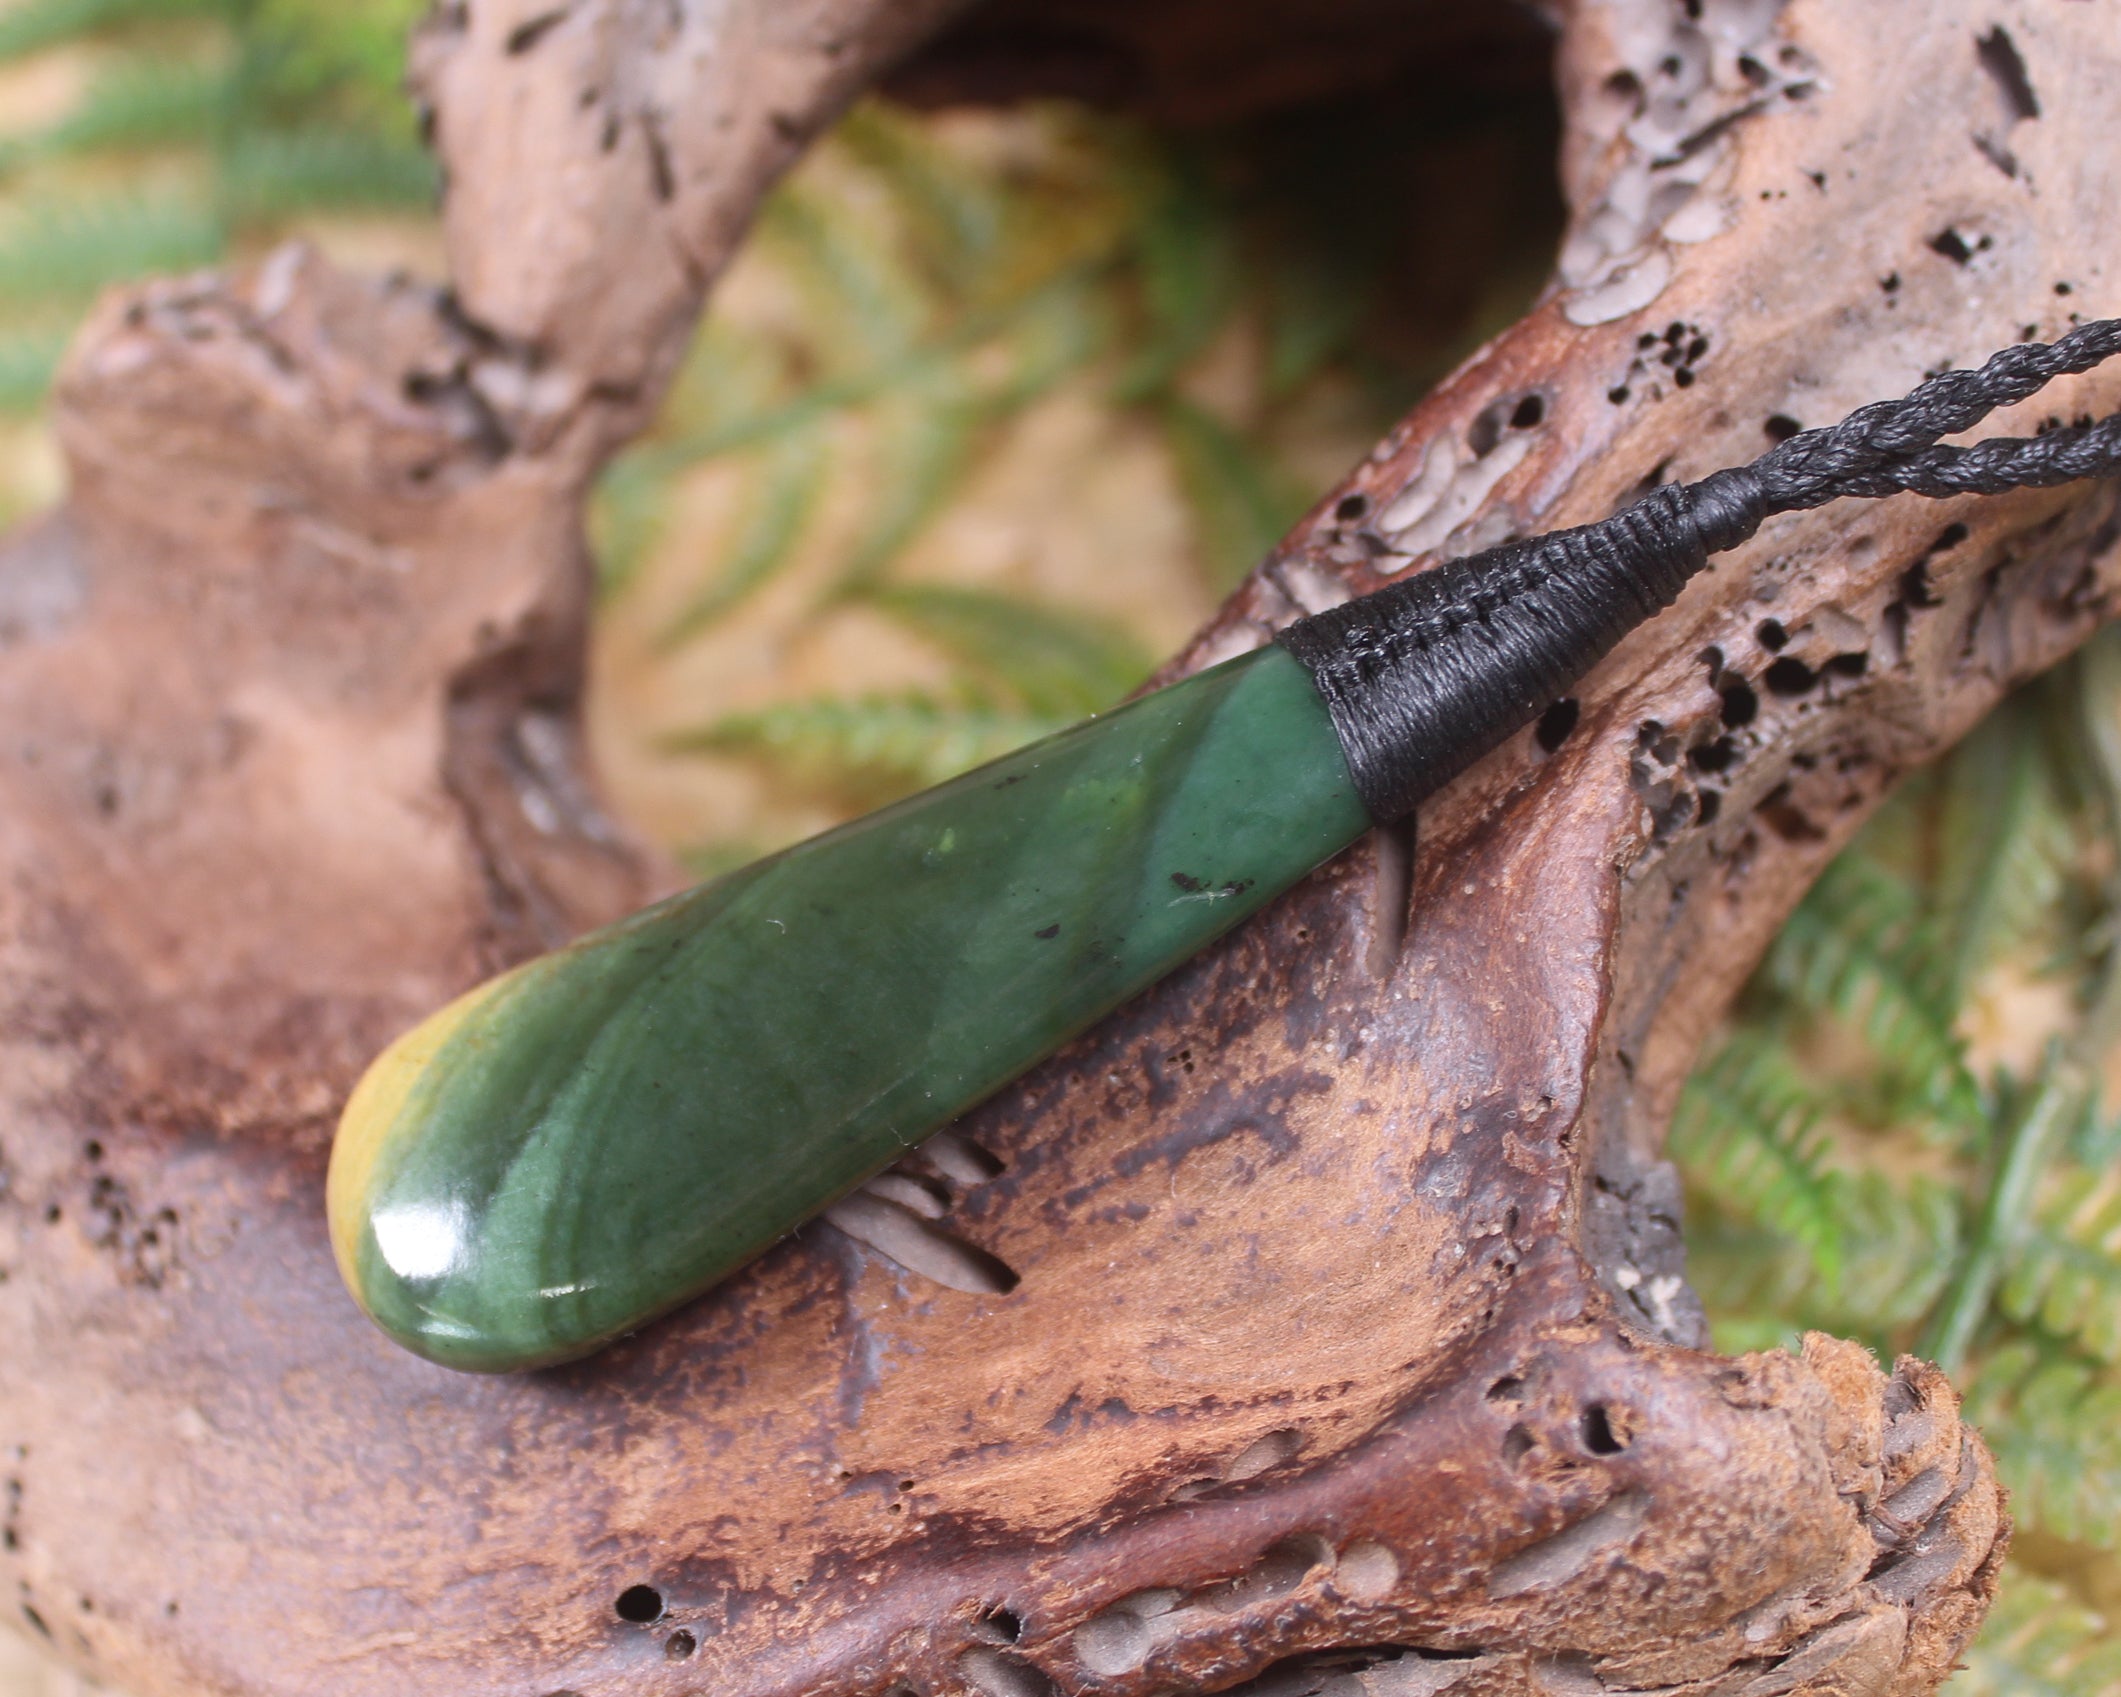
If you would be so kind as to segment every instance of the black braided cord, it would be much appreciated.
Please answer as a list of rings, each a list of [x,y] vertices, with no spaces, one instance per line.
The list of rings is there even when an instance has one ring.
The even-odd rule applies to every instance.
[[[1845,496],[1874,497],[1909,492],[1937,498],[2057,485],[2121,470],[2121,413],[2092,424],[1953,447],[1942,443],[1998,409],[2030,397],[2055,376],[2086,371],[2121,351],[2121,319],[2084,323],[2052,344],[2020,344],[1997,354],[1977,370],[1951,370],[1928,380],[1904,398],[1861,407],[1838,424],[1797,434],[1746,466],[1719,471],[1693,484],[1662,486],[1604,521],[1511,543],[1434,568],[1286,628],[1277,640],[1308,669],[1328,708],[1358,790],[1374,820],[1396,820],[1543,710],[1634,627],[1669,605],[1709,556],[1745,542],[1771,514],[1814,507]]]

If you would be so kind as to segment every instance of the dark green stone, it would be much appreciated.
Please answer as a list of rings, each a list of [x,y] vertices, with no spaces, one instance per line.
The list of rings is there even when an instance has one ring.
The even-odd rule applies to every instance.
[[[439,1363],[485,1371],[532,1366],[578,1356],[710,1286],[1268,901],[1368,827],[1326,713],[1301,665],[1269,646],[634,916],[516,972],[438,1020],[409,1082],[350,1104],[333,1173],[333,1231],[357,1298],[393,1337]]]

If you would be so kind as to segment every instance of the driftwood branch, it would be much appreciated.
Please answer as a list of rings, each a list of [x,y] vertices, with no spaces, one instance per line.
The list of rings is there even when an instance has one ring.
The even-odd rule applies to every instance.
[[[2094,628],[2121,577],[2113,489],[1835,509],[1776,521],[1598,669],[1575,707],[1497,751],[1401,836],[1352,854],[930,1147],[923,1190],[877,1188],[842,1230],[811,1227],[719,1292],[586,1365],[505,1380],[457,1377],[393,1350],[344,1299],[321,1226],[322,1153],[338,1101],[369,1051],[471,978],[651,895],[669,874],[598,809],[577,757],[587,476],[647,411],[759,193],[809,135],[944,19],[945,5],[486,1],[441,9],[419,52],[448,178],[454,297],[346,278],[293,249],[238,277],[153,285],[108,302],[80,339],[57,395],[73,494],[0,552],[0,1574],[25,1621],[75,1660],[140,1693],[1134,1693],[1259,1683],[1259,1694],[1925,1691],[1963,1647],[1993,1586],[2004,1519],[1990,1463],[1939,1376],[1831,1341],[1730,1361],[1705,1352],[1658,1136],[1694,1049],[1799,893],[1893,781]],[[1577,0],[1558,42],[1572,233],[1545,301],[1445,383],[1290,538],[1177,664],[1194,667],[1264,640],[1279,621],[1443,555],[1607,512],[1643,483],[1751,458],[1780,417],[1811,425],[2110,300],[2117,238],[2104,153],[2121,56],[2098,6]],[[2079,383],[2006,425],[2121,402],[2112,381]],[[1015,1291],[980,1291],[953,1243],[1008,1263]],[[2023,87],[1976,32],[2010,39]]]

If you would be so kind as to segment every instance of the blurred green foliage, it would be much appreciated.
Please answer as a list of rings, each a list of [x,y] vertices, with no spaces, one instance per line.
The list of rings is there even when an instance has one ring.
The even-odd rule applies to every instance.
[[[674,488],[705,465],[732,460],[744,468],[742,514],[658,640],[666,655],[722,624],[799,559],[827,522],[828,491],[860,485],[865,522],[840,551],[827,604],[860,603],[926,640],[952,663],[945,687],[798,700],[716,716],[664,745],[753,759],[847,809],[875,804],[1117,700],[1147,674],[1153,656],[1138,636],[1084,610],[1009,594],[905,582],[904,556],[954,503],[1014,418],[1073,385],[1154,432],[1187,505],[1197,568],[1212,595],[1234,587],[1319,492],[1290,459],[1322,393],[1339,396],[1355,442],[1377,434],[1454,359],[1531,298],[1558,219],[1551,187],[1526,195],[1526,217],[1443,264],[1422,255],[1433,299],[1428,323],[1388,339],[1365,332],[1394,311],[1389,285],[1410,256],[1377,236],[1376,220],[1328,217],[1313,179],[1288,173],[1288,156],[1335,157],[1316,129],[1387,160],[1426,124],[1483,125],[1491,141],[1488,175],[1543,183],[1551,117],[1542,103],[1529,123],[1498,112],[1380,111],[1365,122],[1339,113],[1176,140],[1088,112],[1046,113],[1048,146],[1028,156],[950,147],[923,120],[877,103],[858,108],[763,212],[753,241],[801,309],[769,329],[710,316],[654,430],[614,465],[593,514],[607,597],[625,594],[662,544]],[[840,425],[865,420],[881,463],[847,463]],[[1234,399],[1213,377],[1237,348],[1249,372]],[[694,844],[697,865],[725,864],[727,844]]]
[[[61,116],[0,140],[0,413],[34,410],[73,324],[99,289],[114,282],[213,263],[241,245],[269,239],[294,216],[427,208],[437,179],[401,89],[405,33],[421,8],[420,0],[18,0],[0,11],[0,71],[36,56],[68,55],[83,84]]]
[[[1725,1349],[1788,1344],[1809,1327],[1862,1339],[1886,1362],[1907,1351],[1939,1361],[1965,1389],[1967,1412],[1993,1446],[2036,1577],[2014,1555],[2003,1600],[1956,1691],[2092,1694],[2121,1690],[2121,1645],[2088,1599],[2113,1597],[2121,1532],[2121,1120],[2100,1085],[2121,1021],[2116,820],[2121,817],[2121,631],[2107,631],[2056,673],[2014,697],[1938,765],[1911,778],[1810,892],[1747,989],[1729,1034],[1688,1085],[1670,1143],[1690,1182],[1689,1267]],[[1978,1064],[1973,1037],[1986,1032],[2026,1052]]]

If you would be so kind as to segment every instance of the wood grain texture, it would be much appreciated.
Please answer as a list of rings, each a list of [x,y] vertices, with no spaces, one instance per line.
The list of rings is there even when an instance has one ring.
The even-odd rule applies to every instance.
[[[1705,1352],[1658,1135],[1696,1046],[1797,896],[1893,780],[2094,629],[2121,581],[2113,489],[1835,508],[1776,520],[1599,667],[1557,749],[1520,735],[1426,810],[1419,839],[1356,850],[992,1103],[920,1158],[930,1237],[1000,1257],[1022,1281],[1002,1296],[925,1280],[891,1209],[804,1232],[719,1292],[584,1365],[478,1380],[415,1361],[369,1330],[339,1289],[322,1223],[323,1138],[364,1056],[472,978],[668,887],[669,874],[599,812],[573,754],[585,582],[578,495],[597,456],[645,411],[705,285],[777,160],[907,45],[906,8],[845,6],[779,70],[794,102],[738,101],[684,149],[683,236],[660,223],[651,154],[561,138],[586,44],[660,90],[738,86],[770,5],[724,7],[720,58],[675,59],[658,10],[610,1],[547,14],[495,4],[429,42],[459,296],[350,280],[294,250],[238,277],[151,285],[105,304],[59,389],[73,497],[0,550],[0,1578],[23,1617],[78,1662],[138,1692],[953,1694],[1011,1697],[1255,1686],[1255,1697],[1927,1691],[1945,1674],[1992,1591],[2005,1525],[1991,1465],[1940,1376],[1832,1341],[1730,1361]],[[1242,652],[1299,611],[1510,533],[1596,517],[1641,485],[1752,457],[1771,414],[1818,424],[2012,338],[2116,307],[2110,119],[2121,85],[2113,0],[2003,0],[1974,19],[1951,0],[1578,0],[1558,46],[1573,227],[1554,290],[1422,403],[1239,593],[1175,668]],[[2041,115],[2016,117],[1973,44],[2001,24],[2020,48]],[[2121,403],[2112,378],[2078,382],[2005,423]]]

